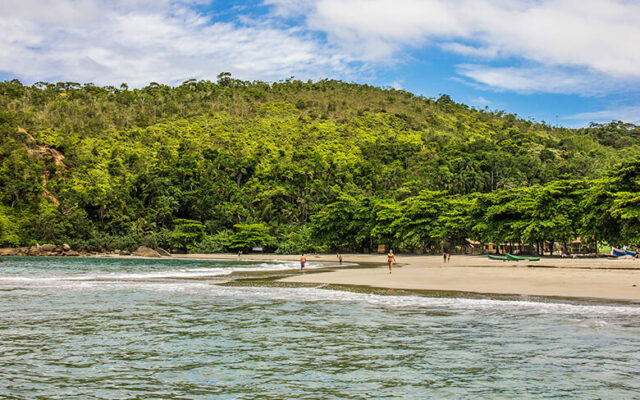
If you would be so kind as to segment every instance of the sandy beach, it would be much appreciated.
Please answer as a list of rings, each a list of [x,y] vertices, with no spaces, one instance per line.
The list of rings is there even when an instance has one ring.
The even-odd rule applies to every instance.
[[[382,255],[367,255],[343,254],[344,263],[381,263],[371,268],[351,268],[347,266],[330,272],[311,273],[285,278],[283,281],[325,284],[356,285],[383,288],[426,290],[459,291],[492,294],[507,294],[612,299],[640,301],[640,260],[626,259],[574,259],[544,258],[538,262],[512,262],[492,261],[483,256],[452,256],[450,263],[444,264],[441,256],[397,256],[398,263],[391,274],[383,263],[386,258]],[[272,259],[297,260],[299,256],[263,255],[243,255],[244,259]],[[307,255],[311,268],[314,261],[336,261],[336,255]],[[194,255],[186,256],[192,258],[207,258],[238,259],[235,255]]]

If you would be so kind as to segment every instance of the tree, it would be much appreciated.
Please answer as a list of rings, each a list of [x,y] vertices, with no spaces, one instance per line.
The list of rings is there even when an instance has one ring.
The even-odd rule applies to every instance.
[[[431,248],[440,248],[441,242],[441,232],[438,226],[438,219],[445,209],[445,193],[441,191],[429,191],[425,190],[416,196],[410,197],[402,201],[402,217],[397,219],[391,224],[391,228],[398,231],[404,248],[425,250]]]
[[[14,217],[10,214],[10,210],[8,207],[0,206],[0,246],[11,246],[15,247],[20,244],[19,227]]]
[[[255,246],[273,246],[275,243],[275,238],[269,234],[269,229],[263,223],[257,223],[255,224],[237,224],[233,227],[237,230],[231,236],[228,245],[229,248],[238,250],[241,249],[248,249]]]
[[[184,219],[176,219],[174,222],[174,228],[170,235],[170,243],[172,247],[179,249],[185,252],[189,251],[196,247],[203,237],[205,227],[199,221]]]

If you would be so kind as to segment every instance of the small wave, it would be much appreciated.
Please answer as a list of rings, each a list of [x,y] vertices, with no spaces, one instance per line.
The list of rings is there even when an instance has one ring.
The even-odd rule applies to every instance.
[[[370,294],[312,288],[266,288],[218,287],[210,288],[212,295],[236,295],[257,296],[271,299],[297,301],[363,302],[375,306],[387,307],[440,308],[459,310],[480,311],[511,312],[519,315],[528,314],[553,314],[599,316],[622,315],[640,315],[640,306],[626,305],[562,303],[510,300],[427,297],[410,295],[406,296]]]
[[[9,276],[0,276],[0,286],[20,286],[74,289],[112,290],[140,288],[146,290],[173,291],[182,291],[193,290],[209,296],[249,296],[288,301],[297,301],[359,302],[378,307],[441,309],[492,312],[506,312],[519,315],[560,314],[581,316],[589,318],[616,315],[627,315],[640,316],[640,306],[631,305],[519,300],[502,300],[486,298],[430,297],[411,295],[381,295],[331,290],[316,288],[230,287],[224,287],[197,280],[171,281],[162,282],[161,279],[179,279],[217,277],[224,276],[237,271],[262,271],[284,269],[290,269],[296,263],[263,263],[248,267],[214,268],[194,268],[175,270],[123,273],[97,273],[81,275],[61,275],[41,277]]]
[[[66,277],[61,277],[60,280],[80,281],[103,280],[134,280],[157,279],[168,279],[189,278],[227,275],[232,273],[234,269],[228,268],[217,268],[213,269],[196,269],[182,270],[160,271],[147,272],[125,273],[97,274],[89,274],[81,276]]]
[[[608,325],[608,322],[600,320],[587,320],[579,324],[580,327],[589,328],[599,328],[604,327]]]
[[[284,261],[278,262],[267,262],[242,266],[238,266],[218,268],[192,268],[170,269],[147,271],[124,272],[124,271],[113,272],[91,271],[93,272],[79,274],[71,271],[46,276],[40,275],[28,276],[20,275],[0,276],[0,281],[28,282],[32,283],[54,281],[80,281],[103,280],[131,280],[195,278],[213,276],[222,276],[229,275],[235,272],[276,271],[296,269],[300,267],[297,262]],[[308,269],[321,268],[326,267],[328,264],[318,263],[307,266]],[[40,269],[37,273],[41,273]]]

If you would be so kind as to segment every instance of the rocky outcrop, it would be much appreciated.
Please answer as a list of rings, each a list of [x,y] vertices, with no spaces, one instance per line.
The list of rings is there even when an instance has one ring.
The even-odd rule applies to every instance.
[[[58,249],[56,245],[50,244],[42,244],[44,245],[40,245],[39,248],[40,252],[56,252]]]
[[[32,256],[38,256],[40,255],[40,251],[39,247],[40,247],[37,243],[36,245],[30,246],[27,251],[26,254]]]
[[[155,250],[144,246],[140,246],[139,248],[132,253],[132,255],[140,257],[161,257],[161,255]]]
[[[54,173],[58,177],[62,176],[62,171],[67,167],[64,162],[65,156],[57,150],[45,144],[38,144],[34,137],[23,128],[18,126],[17,131],[25,135],[26,141],[25,146],[30,157],[43,160],[46,164],[53,167]],[[51,173],[50,168],[46,168],[43,172],[41,180],[41,184],[43,189],[42,196],[57,206],[61,205],[60,204],[59,200],[49,191],[47,185],[51,177]]]
[[[0,248],[0,256],[13,256],[18,254],[19,253],[19,249],[15,248]]]
[[[63,251],[63,249],[53,244],[45,244],[41,245],[37,244],[25,249],[25,252],[21,249],[20,253],[31,256],[53,256],[60,255]]]
[[[171,254],[165,250],[161,248],[156,248],[155,250],[162,256],[171,256]]]

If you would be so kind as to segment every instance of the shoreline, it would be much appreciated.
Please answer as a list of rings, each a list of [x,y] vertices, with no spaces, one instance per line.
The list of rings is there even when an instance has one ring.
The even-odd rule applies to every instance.
[[[489,261],[486,256],[452,256],[451,262],[444,264],[440,255],[397,255],[398,263],[389,275],[385,261],[386,256],[379,254],[342,254],[344,266],[339,265],[335,254],[306,255],[310,267],[315,262],[334,263],[330,271],[314,271],[310,269],[308,273],[280,278],[278,282],[294,284],[313,284],[355,287],[368,287],[372,289],[405,290],[414,292],[451,293],[517,297],[524,300],[529,296],[561,299],[608,300],[640,303],[640,260],[629,258],[612,259],[602,258],[542,258],[539,262],[518,261]],[[207,259],[256,261],[269,260],[298,261],[299,255],[249,254],[239,257],[235,254],[188,254],[169,257],[177,259]]]
[[[335,254],[307,255],[309,269],[307,273],[279,277],[275,282],[297,285],[329,285],[337,287],[368,288],[372,290],[407,291],[418,293],[469,295],[504,297],[526,301],[528,296],[569,300],[607,300],[640,303],[640,261],[629,259],[544,258],[537,262],[493,261],[484,256],[452,256],[450,263],[443,263],[442,256],[397,255],[398,263],[394,266],[392,275],[388,273],[384,254],[343,254],[343,266],[339,265]],[[170,256],[148,258],[158,260],[185,260],[298,261],[299,255],[247,254],[239,257],[235,254],[182,254]],[[96,254],[88,257],[129,259],[146,258],[137,256],[110,254]],[[313,271],[313,262],[332,263],[318,271]]]
[[[301,275],[285,278],[282,282],[291,282],[364,286],[386,289],[474,293],[487,295],[528,296],[535,296],[559,298],[594,299],[640,302],[640,262],[631,259],[625,260],[590,259],[543,259],[539,262],[511,262],[493,261],[481,256],[453,256],[450,263],[443,263],[441,256],[398,256],[398,267],[394,267],[392,275],[388,273],[387,265],[380,261],[381,256],[368,256],[377,260],[381,267],[364,270],[343,269],[327,272]]]

